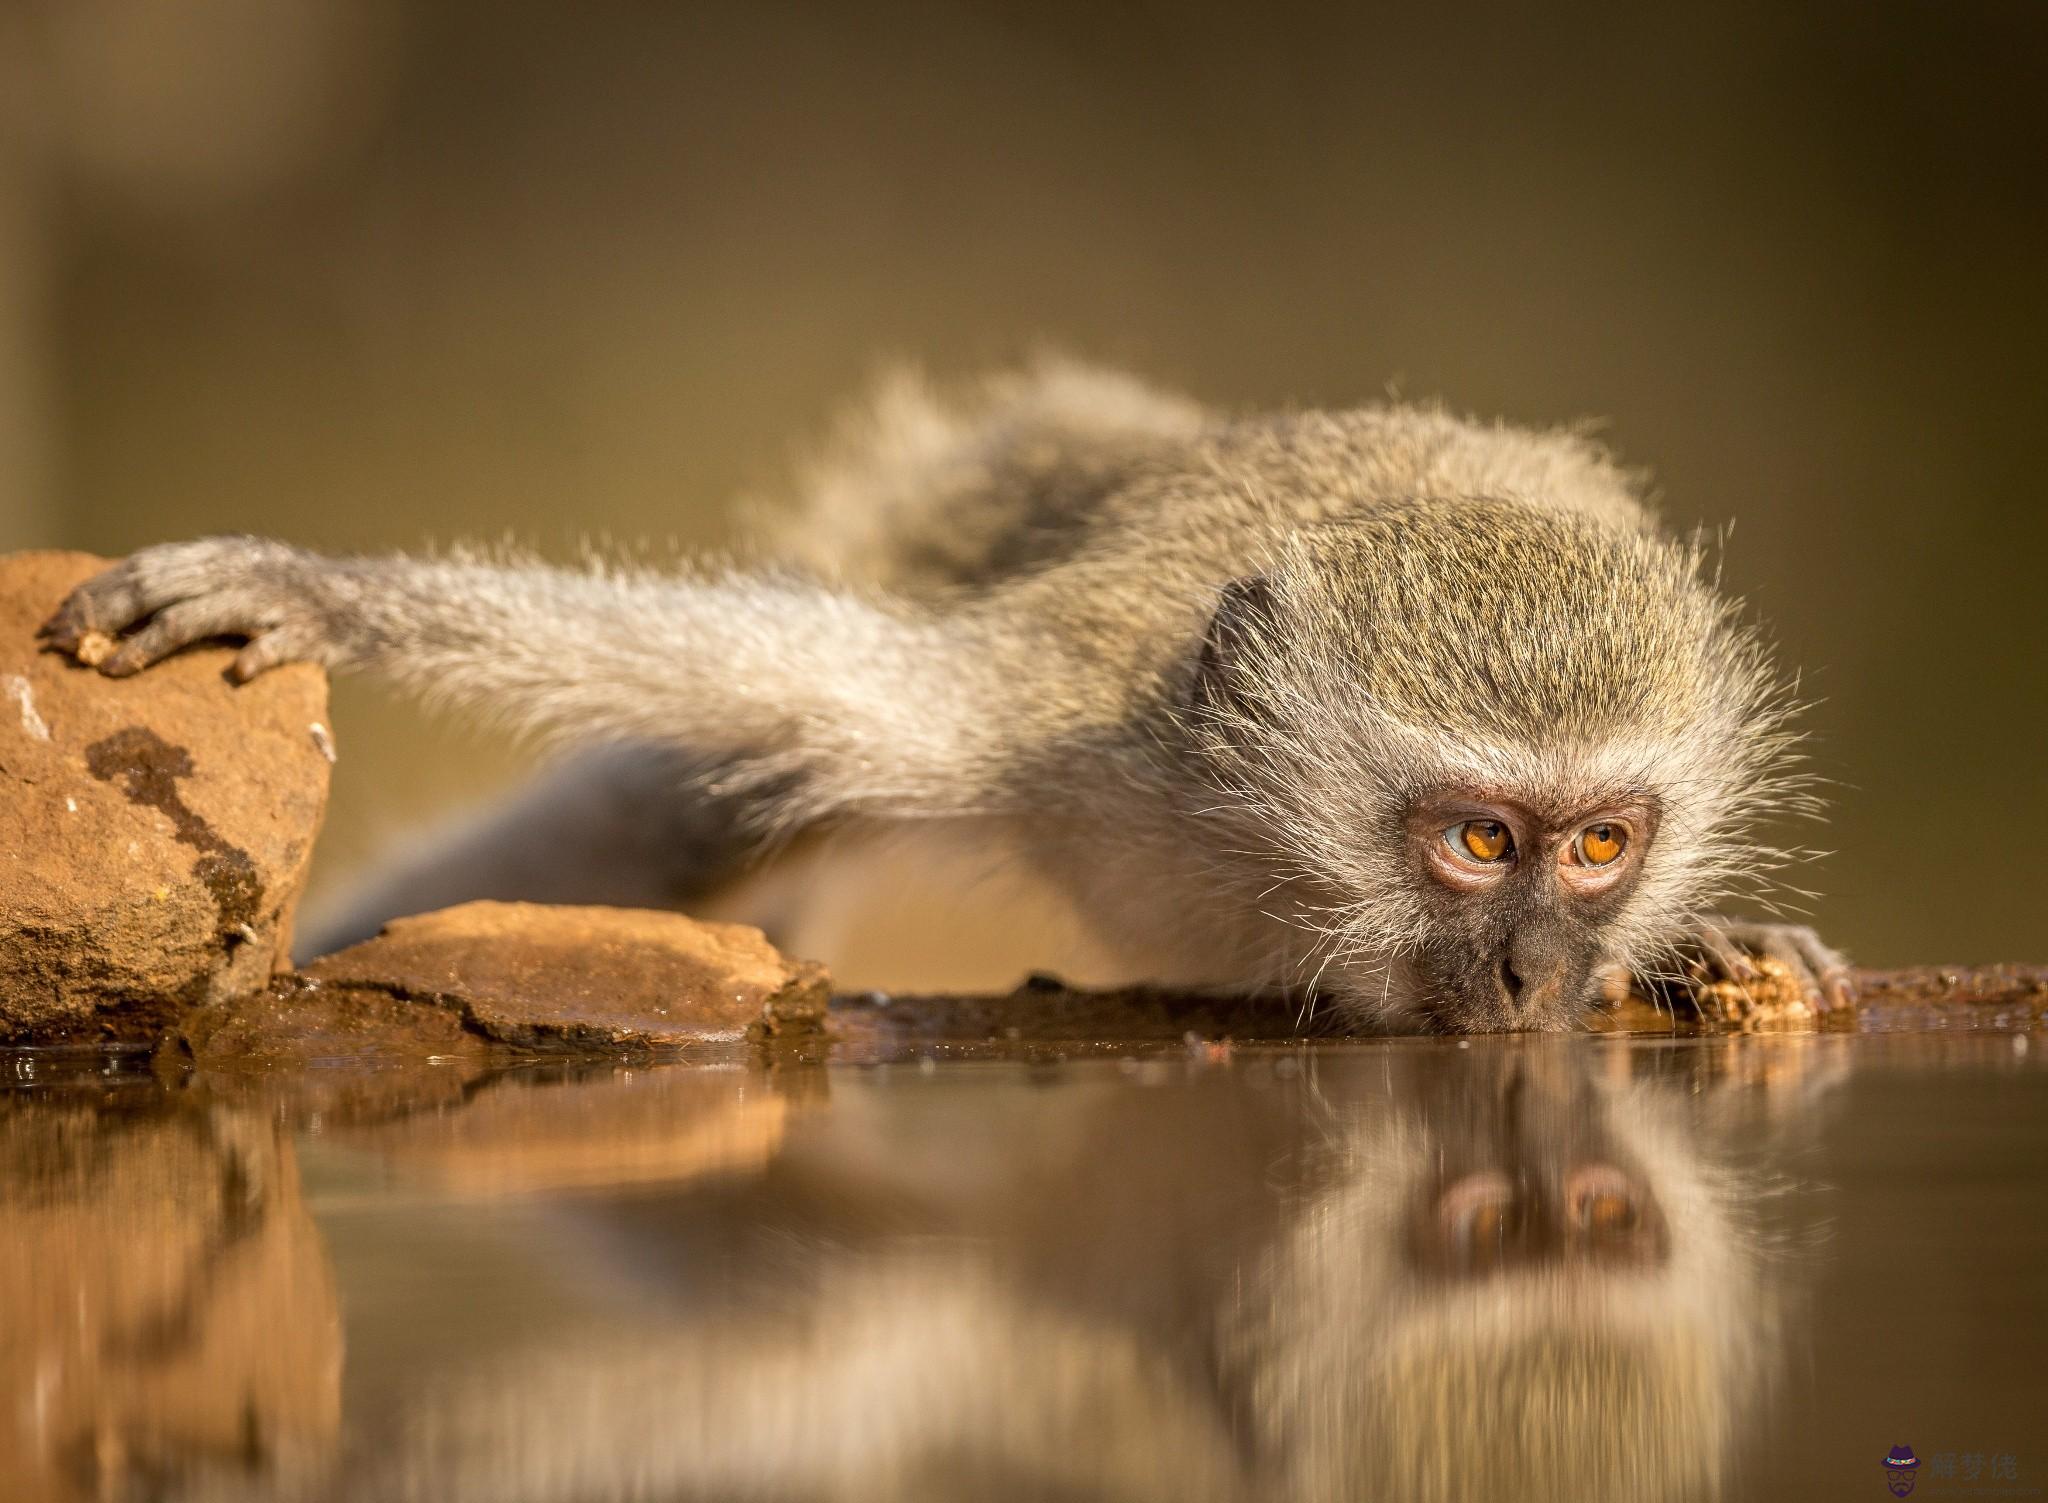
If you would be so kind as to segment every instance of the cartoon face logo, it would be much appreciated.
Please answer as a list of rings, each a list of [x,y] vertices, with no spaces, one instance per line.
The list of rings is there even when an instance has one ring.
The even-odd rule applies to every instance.
[[[1884,1461],[1887,1487],[1894,1496],[1903,1498],[1912,1493],[1915,1485],[1916,1473],[1920,1463],[1909,1445],[1892,1447]]]

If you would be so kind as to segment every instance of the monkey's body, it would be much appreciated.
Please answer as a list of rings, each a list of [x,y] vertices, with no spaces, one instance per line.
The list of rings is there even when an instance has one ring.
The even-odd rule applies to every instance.
[[[1606,968],[1638,968],[1703,931],[1724,965],[1745,963],[1700,912],[1700,898],[1764,863],[1738,836],[1745,819],[1783,796],[1781,714],[1759,649],[1698,575],[1695,554],[1658,536],[1628,476],[1581,435],[1485,427],[1414,407],[1228,420],[1119,376],[1054,366],[943,402],[908,381],[890,386],[809,471],[796,506],[764,532],[765,567],[679,579],[587,574],[470,561],[326,560],[246,539],[154,549],[73,597],[52,635],[144,624],[106,667],[128,672],[200,635],[248,635],[247,672],[293,656],[367,667],[497,716],[610,741],[370,894],[333,939],[413,908],[482,895],[702,905],[767,893],[740,884],[761,854],[814,834],[913,828],[1031,865],[1094,927],[1091,970],[1304,995],[1320,980],[1358,1016],[1401,1025],[1564,1026]],[[1409,839],[1418,810],[1464,811],[1472,798],[1518,832],[1508,862],[1488,867]],[[1586,810],[1658,851],[1607,873],[1582,870],[1556,835]],[[1835,957],[1777,931],[1762,947],[1801,963],[1825,994]],[[1568,902],[1544,890],[1495,880],[1554,853]],[[1556,985],[1532,999],[1524,980],[1539,971]]]

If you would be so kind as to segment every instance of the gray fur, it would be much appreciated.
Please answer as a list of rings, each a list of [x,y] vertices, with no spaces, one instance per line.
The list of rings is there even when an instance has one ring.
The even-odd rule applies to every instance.
[[[685,895],[761,841],[824,825],[968,818],[1012,820],[1033,858],[1135,945],[1184,957],[1188,979],[1333,999],[1355,1018],[1396,1026],[1565,1026],[1601,968],[1658,969],[1729,888],[1752,883],[1778,859],[1748,836],[1759,816],[1800,801],[1781,693],[1755,636],[1705,578],[1699,550],[1661,534],[1639,500],[1639,481],[1581,433],[1487,426],[1411,405],[1233,420],[1119,376],[1056,363],[946,399],[900,377],[807,468],[802,505],[765,530],[766,567],[701,566],[673,574],[474,557],[330,559],[255,538],[215,539],[146,550],[73,596],[49,630],[62,647],[89,629],[134,630],[105,670],[130,673],[192,639],[240,635],[245,674],[294,658],[375,671],[431,700],[552,737],[675,747],[678,797],[726,834],[668,888]],[[1417,876],[1401,826],[1419,797],[1445,789],[1482,789],[1564,812],[1612,794],[1656,808],[1656,833],[1623,897],[1576,919],[1570,996],[1535,1011],[1469,997],[1442,980],[1458,945],[1515,952],[1514,919],[1488,919]]]

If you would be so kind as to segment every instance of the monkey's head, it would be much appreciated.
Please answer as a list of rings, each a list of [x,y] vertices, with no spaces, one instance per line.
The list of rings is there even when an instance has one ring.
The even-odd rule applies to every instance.
[[[1426,500],[1288,541],[1265,572],[1226,587],[1199,646],[1185,724],[1211,797],[1202,807],[1217,832],[1219,866],[1263,887],[1310,936],[1303,979],[1361,1017],[1459,1030],[1570,1028],[1607,974],[1651,968],[1682,925],[1732,885],[1776,864],[1746,833],[1757,813],[1800,800],[1783,698],[1757,638],[1702,576],[1700,552],[1640,528],[1499,500]]]

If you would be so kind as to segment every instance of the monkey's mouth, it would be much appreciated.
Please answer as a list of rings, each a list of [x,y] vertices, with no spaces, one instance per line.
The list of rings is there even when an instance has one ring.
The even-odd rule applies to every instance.
[[[1424,981],[1416,1009],[1431,1033],[1570,1032],[1580,1024],[1593,993],[1592,976],[1572,976],[1534,996],[1508,979],[1506,962],[1474,959],[1457,975]]]

